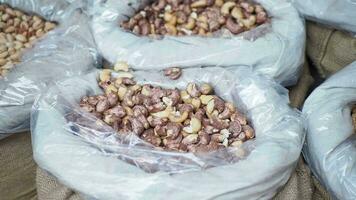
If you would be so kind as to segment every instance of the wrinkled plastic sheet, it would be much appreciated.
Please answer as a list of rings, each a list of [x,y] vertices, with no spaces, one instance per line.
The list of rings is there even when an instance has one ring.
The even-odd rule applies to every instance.
[[[335,198],[345,200],[356,199],[356,140],[351,117],[351,107],[356,104],[356,61],[349,66],[340,71],[329,79],[315,90],[307,100],[304,107],[303,112],[307,119],[307,126],[308,130],[307,135],[306,145],[303,151],[306,158],[312,170]]]
[[[301,67],[304,61],[305,29],[303,20],[299,15],[296,9],[289,3],[283,0],[256,0],[256,2],[261,4],[272,18],[269,24],[260,26],[255,29],[236,36],[228,37],[213,37],[187,36],[178,37],[166,36],[162,39],[154,39],[147,37],[140,37],[119,27],[120,22],[127,19],[134,14],[141,5],[153,1],[143,0],[107,0],[105,1],[95,0],[91,6],[92,20],[92,28],[98,48],[104,57],[112,63],[119,61],[123,61],[127,62],[135,69],[141,70],[154,69],[163,69],[168,67],[177,66],[187,68],[192,67],[209,66],[232,67],[230,66],[245,65],[250,66],[256,71],[275,79],[276,81],[285,85],[292,85],[297,82]]]
[[[309,19],[314,21],[334,27],[354,33],[356,33],[356,0],[289,0],[293,3],[300,13],[301,13]]]
[[[245,156],[241,156],[236,160],[229,160],[229,153],[231,149],[224,152],[212,152],[205,155],[195,155],[191,153],[168,152],[158,151],[132,134],[127,137],[121,137],[110,127],[96,121],[94,117],[79,108],[79,102],[82,96],[102,94],[101,90],[97,85],[98,70],[83,76],[75,77],[59,82],[42,95],[33,107],[31,128],[33,143],[34,157],[39,166],[52,174],[68,186],[92,198],[101,199],[164,199],[168,197],[172,199],[261,199],[272,198],[280,187],[286,183],[299,157],[305,135],[302,116],[296,111],[289,107],[287,91],[273,82],[253,73],[250,68],[242,67],[236,68],[195,68],[185,69],[181,78],[177,81],[173,81],[154,71],[135,71],[134,76],[138,83],[146,83],[169,88],[175,87],[184,89],[188,82],[211,83],[217,94],[226,100],[231,101],[248,117],[256,131],[256,139],[246,142],[239,150],[245,151]],[[85,118],[86,123],[78,123],[70,118],[74,113]]]
[[[53,81],[59,80],[63,78],[81,74],[93,68],[96,61],[96,52],[93,38],[90,32],[87,16],[83,14],[81,8],[85,5],[80,1],[71,1],[71,3],[61,0],[47,0],[9,1],[0,1],[1,3],[5,3],[29,13],[36,13],[49,20],[58,22],[58,27],[47,34],[37,42],[33,48],[27,50],[21,59],[21,63],[16,65],[5,78],[0,79],[0,139],[8,134],[29,130],[30,126],[30,110],[36,96]]]

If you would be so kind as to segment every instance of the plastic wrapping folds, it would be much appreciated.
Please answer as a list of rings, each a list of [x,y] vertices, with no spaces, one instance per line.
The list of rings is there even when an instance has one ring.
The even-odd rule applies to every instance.
[[[168,88],[176,87],[181,89],[185,88],[188,82],[207,83],[212,85],[217,95],[228,101],[232,101],[241,111],[246,113],[256,132],[256,139],[247,142],[238,150],[246,153],[238,160],[227,160],[234,150],[215,152],[200,156],[189,153],[166,152],[155,150],[132,134],[122,139],[110,126],[100,125],[93,116],[82,111],[78,105],[82,96],[102,93],[97,84],[97,71],[83,76],[74,77],[58,83],[40,98],[33,108],[33,120],[32,129],[34,157],[40,167],[48,171],[68,186],[90,197],[101,199],[166,199],[167,195],[171,199],[262,199],[271,198],[281,186],[285,184],[294,168],[296,162],[300,154],[305,134],[301,115],[289,107],[287,94],[285,89],[266,79],[256,75],[248,67],[240,67],[233,70],[220,68],[195,68],[185,69],[181,78],[176,81],[169,80],[160,73],[148,71],[137,71],[133,74],[138,84],[147,83]],[[86,117],[80,124],[70,119],[74,114]]]
[[[47,86],[50,81],[55,81],[62,78],[80,74],[94,67],[94,62],[96,62],[96,56],[94,42],[92,35],[91,35],[87,17],[81,11],[82,2],[78,1],[67,2],[62,0],[10,1],[0,1],[1,3],[5,3],[29,13],[35,13],[47,19],[58,23],[57,28],[49,32],[38,41],[33,48],[27,49],[21,59],[21,63],[16,65],[5,78],[0,79],[0,139],[5,134],[14,133],[26,130],[30,128],[30,113],[31,107],[36,95]]]
[[[138,36],[119,27],[121,21],[128,20],[128,16],[133,16],[139,7],[145,3],[153,1],[125,0],[118,1],[114,0],[109,0],[105,1],[95,1],[93,8],[93,16],[92,27],[98,47],[104,57],[112,63],[119,61],[124,61],[138,69],[161,69],[176,66],[184,67],[205,66],[224,66],[246,65],[252,67],[263,74],[273,78],[284,85],[292,85],[297,81],[301,65],[304,61],[305,30],[303,21],[291,4],[281,0],[255,0],[259,3],[266,9],[268,14],[271,18],[270,22],[255,29],[236,36],[220,37],[180,36],[181,37],[166,36],[162,39],[152,39],[148,37]]]
[[[356,0],[289,0],[293,3],[298,10],[309,19],[318,22],[352,32],[356,34],[356,21],[354,20],[356,17]]]
[[[313,171],[332,194],[338,199],[356,199],[356,170],[355,166],[356,160],[356,147],[355,149],[356,140],[351,118],[351,108],[356,102],[356,61],[354,63],[337,73],[316,89],[306,101],[303,111],[307,118],[307,123],[308,131],[306,144],[304,152],[308,162]]]

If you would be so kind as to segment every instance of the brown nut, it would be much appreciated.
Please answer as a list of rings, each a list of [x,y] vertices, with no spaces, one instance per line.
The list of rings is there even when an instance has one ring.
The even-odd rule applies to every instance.
[[[168,77],[172,80],[176,80],[179,79],[182,74],[182,72],[181,68],[175,67],[171,67],[173,68],[168,68],[164,70],[164,75]]]

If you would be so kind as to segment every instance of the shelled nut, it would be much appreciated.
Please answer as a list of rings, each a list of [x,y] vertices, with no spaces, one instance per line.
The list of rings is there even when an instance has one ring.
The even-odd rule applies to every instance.
[[[81,108],[85,111],[91,113],[110,126],[111,126],[121,134],[125,134],[132,132],[145,141],[164,150],[170,151],[193,152],[206,152],[228,147],[234,148],[239,147],[246,141],[254,138],[255,134],[254,130],[249,124],[245,118],[232,103],[227,102],[213,94],[213,89],[209,84],[205,83],[200,86],[195,83],[189,83],[185,90],[171,89],[165,89],[157,86],[149,85],[138,85],[133,79],[123,80],[120,76],[115,78],[112,70],[105,69],[99,75],[99,85],[104,91],[104,95],[100,95],[87,97],[83,97],[80,103]]]
[[[4,4],[0,4],[0,60],[0,78],[5,76],[14,66],[20,62],[21,56],[26,48],[31,48],[34,43],[40,38],[48,32],[54,29],[57,25],[53,22],[47,21],[38,16],[34,15],[27,14],[19,10]]]
[[[242,32],[250,30],[260,25],[268,22],[268,14],[261,5],[247,0],[230,0],[225,2],[224,0],[196,0],[174,1],[158,0],[144,7],[133,16],[120,24],[121,27],[138,35],[144,36],[167,35],[177,36],[190,35],[211,36],[213,33],[224,29],[229,31],[233,34],[238,34]]]

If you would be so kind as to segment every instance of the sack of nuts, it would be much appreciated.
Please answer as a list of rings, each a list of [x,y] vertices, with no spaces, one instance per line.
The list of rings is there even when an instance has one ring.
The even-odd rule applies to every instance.
[[[7,134],[29,130],[30,124],[30,110],[36,96],[52,81],[60,80],[62,78],[80,74],[93,68],[96,61],[96,52],[93,38],[91,35],[88,21],[88,17],[83,14],[80,8],[85,5],[80,1],[74,1],[70,3],[60,0],[16,1],[7,0],[9,1],[0,1],[0,95],[0,138]]]
[[[337,28],[355,33],[356,33],[356,21],[354,20],[356,17],[356,5],[355,1],[351,0],[340,0],[336,1],[332,0],[289,0],[293,3],[300,13],[301,13],[309,19],[309,20],[317,22]]]
[[[304,154],[311,168],[314,173],[332,195],[337,199],[356,199],[356,182],[354,178],[356,174],[356,139],[355,135],[356,117],[356,110],[354,107],[356,103],[356,84],[355,80],[356,74],[356,61],[332,76],[315,90],[308,98],[304,106],[303,112],[306,117],[308,130],[306,144]]]
[[[303,21],[294,7],[283,0],[272,1],[266,0],[249,1],[245,0],[125,0],[118,1],[113,0],[95,1],[91,7],[92,19],[92,29],[99,50],[105,58],[113,64],[117,62],[126,62],[137,70],[156,69],[164,69],[170,67],[182,67],[187,68],[191,67],[220,66],[227,67],[241,65],[251,66],[255,70],[276,80],[284,85],[292,85],[296,83],[304,58],[305,29]]]
[[[181,77],[174,81],[155,71],[118,72],[109,70],[94,71],[86,75],[73,77],[57,83],[41,96],[34,106],[32,128],[34,157],[40,167],[53,175],[69,187],[89,197],[97,199],[162,199],[168,196],[172,199],[210,199],[218,197],[224,199],[249,199],[272,198],[280,187],[286,183],[298,160],[304,139],[303,119],[297,111],[289,107],[287,91],[272,81],[254,73],[250,68],[242,66],[238,68],[223,68],[217,67],[184,69]]]

